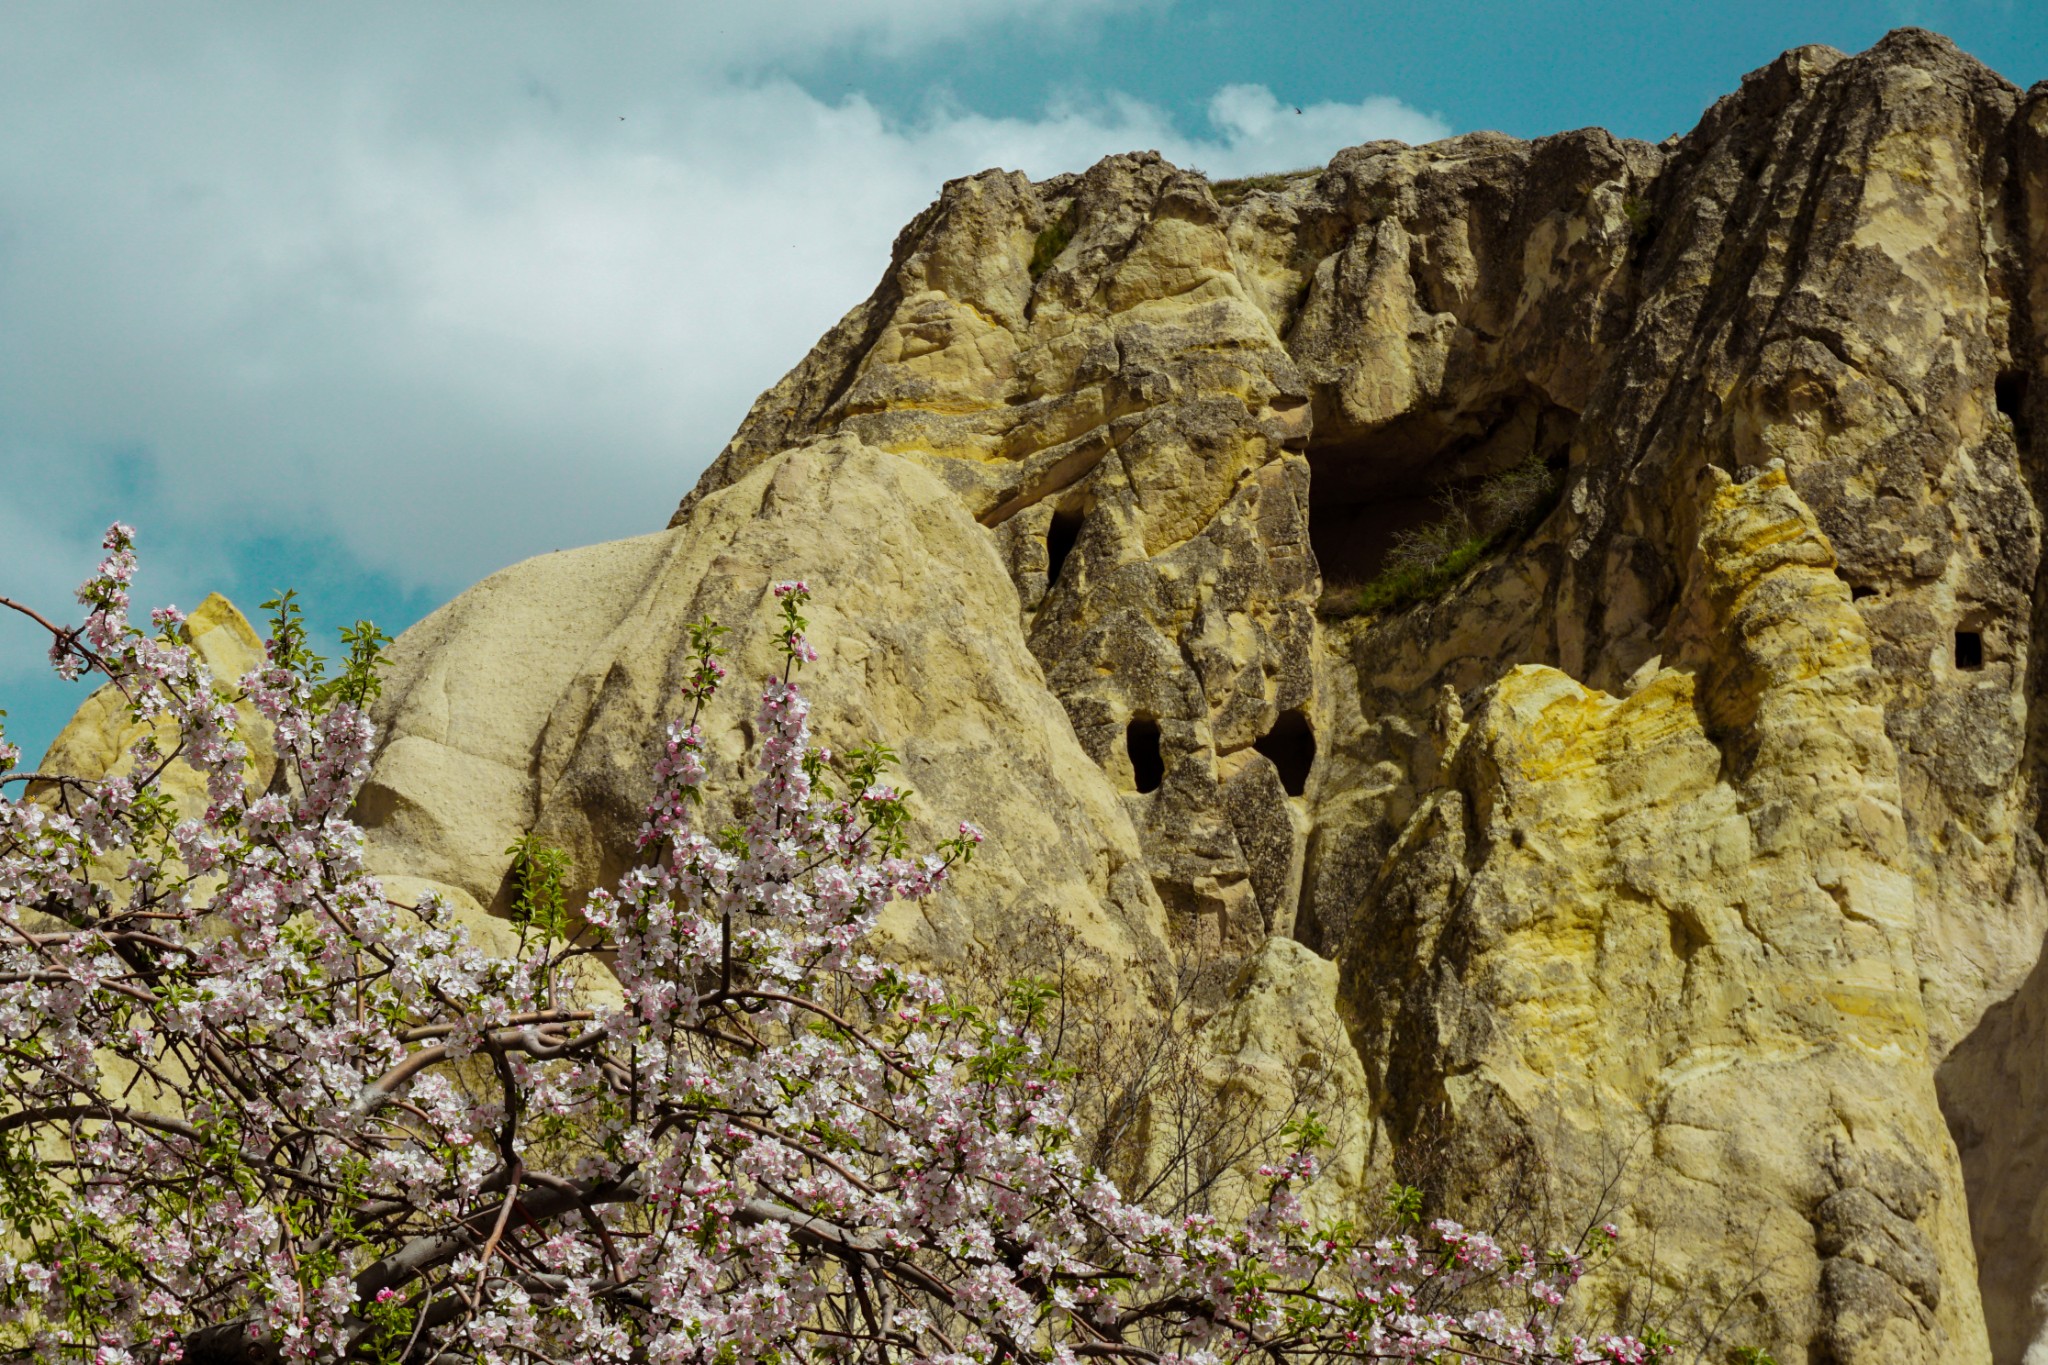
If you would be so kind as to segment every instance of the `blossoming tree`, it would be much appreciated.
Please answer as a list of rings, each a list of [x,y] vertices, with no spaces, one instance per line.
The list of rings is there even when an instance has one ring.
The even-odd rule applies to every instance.
[[[369,767],[379,636],[359,627],[343,671],[327,679],[283,598],[264,666],[235,681],[211,678],[165,608],[147,633],[128,622],[132,533],[113,527],[78,630],[51,627],[59,670],[100,672],[150,727],[125,770],[99,781],[17,771],[19,755],[0,741],[0,1345],[49,1360],[582,1362],[1440,1360],[1627,1362],[1663,1354],[1656,1344],[1564,1332],[1557,1310],[1583,1269],[1578,1253],[1503,1247],[1447,1221],[1371,1238],[1344,1224],[1313,1226],[1296,1197],[1316,1168],[1307,1150],[1262,1172],[1267,1197],[1243,1222],[1152,1214],[1087,1167],[1038,1023],[1048,991],[1024,981],[995,1010],[956,1003],[938,980],[876,955],[866,939],[886,903],[935,895],[981,840],[970,825],[926,856],[908,855],[905,797],[883,779],[886,750],[815,748],[795,671],[809,660],[802,583],[780,585],[784,669],[760,691],[758,776],[742,826],[705,828],[701,723],[724,678],[715,626],[694,629],[695,672],[667,734],[636,867],[571,909],[545,851],[520,846],[519,950],[492,956],[433,898],[401,906],[368,873],[350,804]],[[276,746],[278,777],[253,791],[240,704],[253,706]],[[205,810],[182,816],[160,782],[173,763],[204,774]]]

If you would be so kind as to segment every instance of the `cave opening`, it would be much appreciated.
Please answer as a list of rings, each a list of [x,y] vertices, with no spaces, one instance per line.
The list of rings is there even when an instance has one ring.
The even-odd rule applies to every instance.
[[[1297,708],[1281,713],[1273,728],[1254,742],[1254,749],[1272,762],[1278,771],[1283,788],[1289,797],[1298,797],[1304,794],[1316,754],[1316,744],[1313,730],[1304,714]]]
[[[1491,497],[1506,490],[1509,472],[1541,467],[1551,472],[1551,491],[1538,506],[1512,508],[1505,519],[1531,526],[1554,505],[1578,416],[1527,389],[1471,410],[1411,413],[1370,431],[1346,430],[1334,416],[1319,411],[1307,454],[1310,462],[1309,536],[1326,588],[1369,583],[1387,567],[1390,552],[1409,534],[1450,521],[1459,536],[1478,539],[1504,528],[1487,520]]]
[[[1957,629],[1954,639],[1954,664],[1961,671],[1977,671],[1983,669],[1985,661],[1982,632],[1975,630]]]
[[[1065,564],[1077,544],[1083,524],[1083,515],[1079,509],[1055,511],[1047,530],[1045,542],[1047,561],[1047,591],[1058,582]]]
[[[1994,384],[1994,400],[1998,411],[2011,421],[2016,442],[2024,451],[2028,444],[2028,432],[2025,412],[2029,386],[2029,375],[2023,371],[2009,371],[1997,375]]]
[[[1165,766],[1161,744],[1161,730],[1157,720],[1149,717],[1134,717],[1127,728],[1126,747],[1134,778],[1136,790],[1141,793],[1157,792],[1163,780]]]
[[[1851,590],[1852,601],[1861,601],[1877,595],[1877,590],[1874,586],[1867,584],[1853,584]]]

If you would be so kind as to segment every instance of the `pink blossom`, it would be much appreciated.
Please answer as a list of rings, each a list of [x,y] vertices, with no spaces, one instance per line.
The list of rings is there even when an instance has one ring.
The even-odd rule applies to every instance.
[[[133,532],[111,528],[101,569],[79,592],[88,619],[52,647],[59,670],[103,669],[143,715],[164,718],[206,789],[203,815],[170,817],[147,781],[164,757],[140,743],[134,773],[81,788],[66,806],[0,795],[0,1032],[8,1112],[32,1115],[12,1152],[37,1166],[49,1198],[0,1253],[0,1318],[54,1356],[176,1360],[207,1330],[214,1356],[241,1342],[252,1357],[640,1361],[875,1359],[1056,1361],[1122,1336],[1169,1364],[1262,1358],[1269,1344],[1310,1331],[1334,1355],[1534,1362],[1642,1362],[1660,1353],[1628,1337],[1572,1337],[1550,1313],[1586,1271],[1582,1255],[1511,1250],[1449,1220],[1375,1236],[1309,1219],[1300,1194],[1320,1172],[1312,1152],[1283,1153],[1260,1168],[1267,1196],[1245,1219],[1167,1218],[1127,1199],[1087,1162],[1050,1045],[1018,1020],[954,1009],[942,981],[879,957],[869,935],[891,902],[940,895],[985,837],[967,822],[929,854],[888,852],[906,809],[900,789],[815,744],[796,669],[816,656],[801,616],[809,585],[776,584],[786,671],[761,688],[755,784],[740,828],[700,827],[708,754],[700,721],[726,678],[710,625],[694,627],[682,716],[664,731],[635,865],[505,957],[484,950],[437,897],[401,905],[369,874],[351,809],[374,753],[370,718],[350,703],[317,706],[315,685],[282,645],[237,684],[246,714],[177,637],[175,609],[153,613],[158,639],[127,623]],[[278,757],[279,780],[256,791],[248,758],[259,731]]]

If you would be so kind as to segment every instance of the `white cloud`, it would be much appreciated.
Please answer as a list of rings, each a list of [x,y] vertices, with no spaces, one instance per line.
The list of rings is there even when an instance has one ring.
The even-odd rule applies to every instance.
[[[1391,99],[1295,108],[1255,85],[1216,92],[1208,137],[1182,133],[1161,110],[1120,96],[1023,120],[944,110],[904,126],[857,97],[830,103],[749,63],[802,60],[850,43],[889,51],[1013,18],[1079,24],[1112,0],[804,0],[789,6],[489,7],[438,6],[218,8],[208,23],[190,9],[56,7],[0,25],[0,317],[0,585],[71,583],[92,560],[87,471],[49,453],[136,450],[154,472],[146,505],[123,510],[146,530],[172,524],[194,575],[222,562],[213,548],[249,531],[334,537],[370,569],[445,593],[526,554],[658,527],[761,390],[874,285],[894,234],[948,178],[999,164],[1044,176],[1139,146],[1220,175],[1319,163],[1341,146],[1375,137],[1434,138],[1444,127]],[[22,660],[0,637],[0,677]]]
[[[1209,119],[1222,137],[1215,170],[1229,174],[1246,174],[1321,165],[1338,149],[1378,139],[1395,139],[1416,145],[1449,136],[1450,130],[1439,118],[1420,112],[1389,96],[1370,97],[1356,104],[1323,102],[1300,106],[1284,105],[1268,88],[1258,85],[1234,84],[1217,91],[1208,104]]]

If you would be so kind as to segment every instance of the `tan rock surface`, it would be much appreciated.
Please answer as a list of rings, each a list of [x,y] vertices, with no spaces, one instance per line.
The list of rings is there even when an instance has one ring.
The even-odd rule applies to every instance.
[[[1385,1145],[1377,1143],[1368,1080],[1357,1051],[1349,1044],[1339,999],[1340,980],[1337,966],[1289,938],[1275,936],[1249,957],[1231,984],[1224,1004],[1193,1030],[1202,1082],[1228,1106],[1234,1132],[1245,1140],[1214,1200],[1220,1210],[1247,1207],[1265,1191],[1258,1166],[1286,1157],[1294,1144],[1282,1132],[1288,1124],[1313,1117],[1328,1130],[1319,1179],[1307,1188],[1305,1203],[1315,1217],[1342,1218],[1376,1206],[1387,1177]]]
[[[175,733],[167,720],[145,726],[135,721],[119,691],[107,685],[91,694],[52,744],[37,770],[93,780],[134,770],[131,748],[148,732],[154,732],[167,752]],[[264,644],[246,618],[228,599],[218,593],[209,595],[188,617],[183,632],[219,688],[228,690],[265,660]],[[382,880],[387,894],[399,904],[411,905],[429,891],[441,897],[477,943],[508,957],[517,949],[517,934],[507,920],[491,916],[460,884],[389,872]],[[271,783],[277,761],[267,725],[249,703],[237,705],[244,741],[251,751],[248,782],[253,791]],[[197,818],[210,803],[202,775],[184,763],[174,763],[164,770],[158,786],[171,796],[183,818]],[[599,992],[616,991],[616,985],[602,969],[591,970],[579,963],[574,970],[579,980]],[[465,785],[451,782],[440,805],[444,810],[457,803]],[[32,784],[33,795],[57,800],[53,784]],[[109,860],[103,875],[120,877],[126,863]]]
[[[131,748],[147,733],[154,732],[168,753],[176,734],[169,721],[137,722],[120,690],[104,685],[91,693],[52,743],[36,770],[93,780],[134,770]],[[192,645],[217,687],[225,693],[234,693],[241,678],[264,662],[263,643],[242,613],[225,597],[214,592],[188,615],[181,635]],[[237,707],[250,753],[249,780],[255,788],[269,783],[276,759],[268,737],[268,726],[246,702]],[[166,771],[160,784],[186,818],[198,815],[209,804],[203,776],[185,763],[173,763]],[[31,789],[42,795],[40,783]]]
[[[1347,996],[1380,1111],[1398,1143],[1446,1130],[1469,1152],[1461,1171],[1519,1135],[1544,1144],[1563,1207],[1595,1207],[1611,1180],[1629,1273],[1676,1278],[1712,1306],[1677,1330],[1700,1341],[1725,1303],[1761,1300],[1738,1324],[1748,1340],[1820,1344],[1840,1364],[1982,1359],[1986,1352],[1961,1175],[1936,1101],[1914,944],[1920,905],[1903,863],[1907,845],[1894,747],[1885,732],[1868,640],[1824,538],[1777,464],[1741,486],[1712,469],[1703,497],[1698,606],[1723,651],[1703,670],[1661,668],[1623,698],[1590,689],[1550,666],[1521,664],[1484,689],[1447,746],[1444,783],[1422,798],[1374,886],[1375,925],[1340,956]]]
[[[1780,1359],[1983,1359],[2016,1360],[2043,1331],[2040,1219],[2048,1167],[2028,1156],[2039,1109],[1987,1114],[2002,1075],[2038,1072],[2038,1011],[1984,1012],[2028,978],[2047,930],[2031,644],[2038,605],[2037,319],[2048,312],[2048,128],[2040,107],[1933,35],[1903,30],[1861,57],[1801,48],[1751,77],[1686,136],[1655,148],[1588,131],[1527,143],[1490,134],[1344,151],[1322,172],[1234,188],[1134,155],[1037,185],[998,172],[955,183],[902,236],[881,288],[757,407],[678,514],[774,452],[845,431],[937,470],[1005,550],[1037,655],[1091,757],[1129,791],[1157,734],[1157,790],[1127,796],[1179,944],[1212,954],[1285,932],[1339,962],[1354,1035],[1396,1143],[1421,1144],[1456,1084],[1488,1091],[1449,1124],[1474,1168],[1517,1125],[1559,1171],[1637,1143],[1629,1217],[1693,1279],[1733,1293],[1772,1246],[1773,1303],[1756,1324]],[[1305,612],[1326,581],[1369,578],[1397,533],[1440,515],[1439,500],[1531,456],[1563,471],[1563,503],[1521,544],[1497,547],[1441,597],[1375,618],[1319,621]],[[1776,460],[1770,517],[1814,563],[1759,567],[1701,481],[1711,467],[1747,480]],[[1474,776],[1477,754],[1521,743],[1537,702],[1582,715],[1562,744],[1590,767],[1582,779]],[[1510,832],[1543,849],[1547,820],[1578,832],[1547,881],[1495,847],[1471,801],[1505,783],[1532,803]],[[1445,918],[1530,915],[1568,889],[1570,932],[1490,946],[1434,937]],[[1968,1175],[1968,1221],[1931,1077],[1938,1068]],[[1310,723],[1314,758],[1277,742],[1296,717]],[[1967,1226],[1989,1260],[1980,1319]]]
[[[699,505],[688,530],[542,557],[497,574],[407,632],[396,647],[377,715],[385,733],[374,774],[360,801],[374,869],[431,877],[501,910],[512,839],[531,831],[572,852],[581,890],[617,874],[632,856],[662,726],[677,711],[688,623],[706,616],[732,629],[732,682],[705,725],[717,748],[709,788],[727,801],[745,785],[754,688],[775,669],[773,583],[803,577],[814,587],[811,637],[825,657],[803,675],[819,742],[838,748],[876,738],[897,748],[923,840],[933,842],[970,815],[988,836],[971,869],[972,891],[922,911],[900,906],[885,925],[909,950],[943,964],[1053,915],[1078,931],[1095,960],[1091,990],[1130,1000],[1163,958],[1165,923],[1130,822],[1104,774],[1080,751],[1022,638],[1014,592],[985,533],[928,472],[844,438],[775,458]]]

